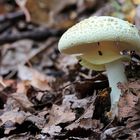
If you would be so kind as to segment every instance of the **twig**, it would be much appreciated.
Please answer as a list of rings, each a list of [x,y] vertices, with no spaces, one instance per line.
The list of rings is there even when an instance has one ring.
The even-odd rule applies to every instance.
[[[38,28],[37,29],[30,31],[21,32],[16,34],[2,34],[0,37],[0,44],[8,43],[16,41],[22,39],[27,39],[25,38],[36,40],[40,41],[38,40],[44,40],[51,36],[60,36],[63,32],[64,31],[51,29],[45,28],[42,29]]]
[[[115,119],[115,118],[111,120],[107,126],[104,126],[106,127],[102,130],[103,132],[108,128],[109,128]]]
[[[14,22],[18,20],[25,19],[25,16],[23,12],[21,11],[15,11],[17,12],[8,13],[4,15],[0,15],[0,23],[1,23],[8,22],[6,21]]]

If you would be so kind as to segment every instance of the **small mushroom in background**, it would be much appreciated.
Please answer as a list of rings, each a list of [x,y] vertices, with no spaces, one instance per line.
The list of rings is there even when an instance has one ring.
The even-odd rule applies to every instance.
[[[127,78],[125,74],[124,66],[122,62],[123,61],[129,61],[130,57],[129,56],[121,55],[122,50],[130,50],[140,51],[140,36],[138,32],[138,29],[132,24],[128,22],[114,17],[106,16],[101,16],[97,17],[95,16],[84,20],[80,22],[73,26],[64,33],[60,39],[59,43],[58,44],[58,49],[63,53],[71,55],[75,55],[80,61],[80,64],[90,69],[96,70],[98,71],[102,71],[106,70],[106,71],[111,89],[111,107],[112,117],[116,116],[118,113],[118,103],[121,93],[120,89],[116,86],[120,82],[127,82]]]

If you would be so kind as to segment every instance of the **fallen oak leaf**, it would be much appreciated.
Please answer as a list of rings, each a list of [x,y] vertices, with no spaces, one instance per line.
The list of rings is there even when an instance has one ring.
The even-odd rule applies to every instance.
[[[131,112],[133,112],[133,108],[134,108],[137,102],[138,98],[138,97],[133,94],[129,92],[128,92],[124,94],[120,97],[119,106],[119,111],[118,115],[119,113],[118,118],[122,119],[120,118],[126,118],[131,116]]]
[[[21,82],[17,84],[17,91],[14,93],[10,95],[11,99],[12,100],[14,99],[18,104],[18,107],[19,107],[25,110],[32,111],[33,111],[33,105],[29,100],[27,96],[27,93],[29,86],[30,85],[25,82]],[[6,102],[9,102],[10,98],[9,100]],[[13,103],[15,104],[17,103],[15,103],[12,101]],[[5,104],[8,105],[8,104],[9,103]],[[17,106],[17,105],[14,105],[16,106]]]
[[[66,110],[63,106],[59,106],[54,104],[53,105],[51,109],[48,113],[47,116],[48,114],[48,122],[44,127],[42,130],[42,133],[48,134],[52,137],[58,135],[60,134],[58,133],[60,133],[62,129],[59,125],[62,124],[69,123],[75,120],[75,113],[73,113],[70,109],[68,110],[69,109]]]
[[[27,96],[23,93],[15,93],[11,95],[12,98],[16,100],[19,104],[21,108],[27,111],[27,110],[32,112],[33,110],[32,106],[33,108],[33,104],[28,100]]]
[[[27,97],[26,93],[26,89],[25,92],[23,87],[23,91],[21,90],[22,88],[19,90],[21,92],[17,92],[18,90],[18,89],[13,92],[11,93],[13,94],[8,95],[8,97],[5,104],[4,109],[8,111],[10,110],[8,109],[12,110],[14,110],[17,109],[15,110],[21,109],[27,111],[34,112],[33,105],[29,100]]]
[[[17,112],[19,111],[12,110],[14,111],[7,111],[5,112],[0,116],[1,124],[0,123],[1,126],[8,121],[13,121],[11,122],[16,123],[20,124],[24,121],[27,116],[27,114],[25,112],[21,111]]]
[[[52,107],[52,110],[51,108],[49,115],[50,113],[49,118],[50,118],[48,124],[46,124],[50,126],[51,125],[59,125],[61,123],[67,123],[71,122],[75,120],[75,113],[70,110],[71,109],[67,110],[64,108],[66,107],[55,105],[55,103]]]
[[[39,89],[35,88],[32,86],[30,86],[27,92],[27,96],[30,101],[34,104],[34,109],[36,110],[40,109],[38,110],[42,109],[41,110],[44,108],[51,108],[52,104],[54,103],[56,99],[56,94],[57,96],[56,92],[50,91],[43,91]]]
[[[140,128],[140,96],[138,93],[137,97],[138,95],[138,100],[137,100],[135,105],[132,109],[132,110],[129,114],[130,117],[128,119],[126,123],[127,128],[129,128],[133,130],[136,130]]]
[[[94,107],[93,103],[90,103],[89,107],[87,107],[87,108],[83,115],[74,122],[66,127],[66,130],[72,130],[79,127],[81,128],[88,129],[98,129],[103,127],[103,124],[100,124],[102,123],[98,120],[92,119],[93,114],[94,110],[95,107]],[[96,98],[92,99],[95,100],[95,99]]]
[[[140,89],[138,84],[133,84],[138,82],[128,82],[130,83],[126,84],[119,83],[119,88],[120,88],[122,92],[122,96],[120,98],[118,106],[119,107],[118,116],[119,119],[131,117],[133,117],[136,111],[136,109],[135,109],[139,100],[139,94],[140,90],[139,92]]]
[[[44,126],[46,122],[47,121],[43,118],[46,116],[42,116],[38,114],[39,115],[30,114],[32,115],[27,116],[25,120],[26,121],[33,122],[31,123],[35,124],[35,127],[36,125],[39,129],[43,129]],[[47,113],[46,112],[46,114],[47,114]]]
[[[65,108],[66,109],[71,109],[82,108],[86,110],[88,105],[90,101],[90,98],[79,99],[74,95],[76,94],[71,94],[73,95],[65,95],[63,100],[62,104]]]
[[[80,138],[78,139],[83,139],[84,137],[87,138],[87,137],[90,138],[88,137],[93,136],[92,140],[93,138],[98,139],[99,139],[100,129],[104,128],[103,127],[103,124],[99,121],[101,120],[97,120],[88,118],[84,119],[85,118],[81,119],[80,118],[79,122],[75,123],[73,123],[65,128],[67,131],[65,135],[66,135],[66,137],[74,136]]]
[[[77,121],[69,125],[64,129],[68,130],[72,130],[78,128],[78,127],[86,129],[86,130],[91,129],[92,130],[93,129],[97,131],[101,131],[99,130],[103,128],[103,124],[99,121],[101,120],[97,120],[89,118],[82,118]]]
[[[52,90],[50,86],[49,87],[49,82],[53,81],[55,79],[53,78],[48,76],[48,77],[45,75],[32,68],[26,67],[28,66],[20,65],[18,67],[18,73],[19,71],[18,75],[21,80],[26,80],[30,81],[30,83],[32,86],[37,88],[41,90],[48,90],[48,91]]]

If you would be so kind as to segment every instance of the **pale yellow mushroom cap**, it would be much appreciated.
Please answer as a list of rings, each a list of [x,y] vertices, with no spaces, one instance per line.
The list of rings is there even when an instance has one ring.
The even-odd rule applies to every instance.
[[[124,58],[124,56],[120,54],[120,51],[127,50],[133,50],[140,51],[140,37],[138,29],[132,24],[128,22],[114,17],[107,16],[103,16],[95,17],[95,16],[84,20],[78,23],[70,28],[64,33],[60,39],[58,46],[60,52],[67,54],[80,54],[81,62],[81,64],[85,66],[86,67],[90,67],[96,70],[104,70],[104,65],[107,63],[120,59]],[[93,67],[90,66],[93,65]]]

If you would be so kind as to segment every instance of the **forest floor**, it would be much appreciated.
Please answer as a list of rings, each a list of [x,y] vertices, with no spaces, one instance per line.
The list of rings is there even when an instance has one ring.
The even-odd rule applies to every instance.
[[[118,116],[112,120],[109,116],[110,106],[110,89],[105,72],[98,72],[82,67],[74,57],[69,56],[62,54],[58,51],[58,42],[62,34],[70,27],[79,21],[90,16],[115,16],[127,20],[135,25],[140,30],[140,0],[65,0],[43,0],[39,2],[38,0],[27,0],[27,2],[18,0],[0,0],[0,139],[3,140],[57,140],[61,139],[72,140],[119,140],[123,139],[130,140],[136,140],[140,139],[140,65],[140,56],[137,51],[135,54],[130,54],[132,61],[125,64],[125,72],[128,79],[128,83],[120,83],[119,87],[122,92],[118,105]]]

